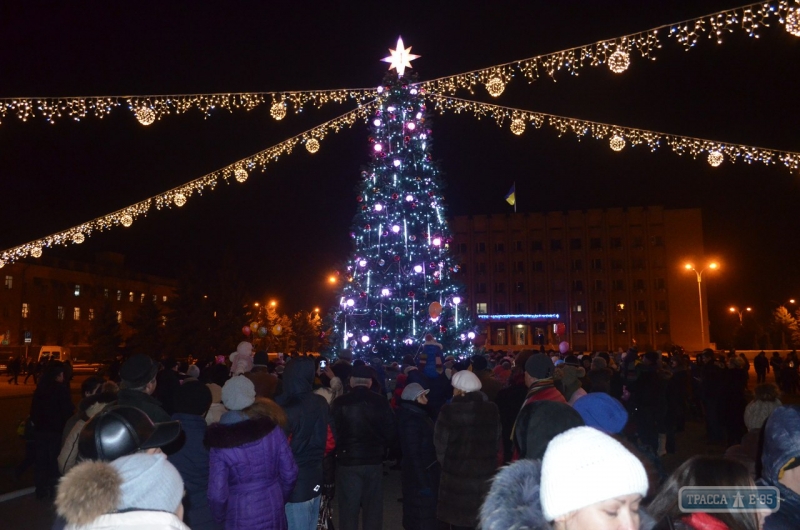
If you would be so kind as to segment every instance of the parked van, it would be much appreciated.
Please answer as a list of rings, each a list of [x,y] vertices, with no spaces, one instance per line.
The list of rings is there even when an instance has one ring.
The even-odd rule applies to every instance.
[[[73,360],[69,348],[56,345],[49,346],[47,345],[41,347],[38,359],[40,361],[43,359],[49,360],[68,361],[73,362]]]

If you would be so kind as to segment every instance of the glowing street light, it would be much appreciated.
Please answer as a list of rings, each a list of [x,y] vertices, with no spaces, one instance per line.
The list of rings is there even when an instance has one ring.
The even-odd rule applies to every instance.
[[[275,308],[277,306],[277,302],[275,300],[271,300],[269,303],[270,307]]]
[[[747,307],[742,310],[735,306],[731,306],[728,310],[732,313],[738,314],[740,325],[741,327],[743,324],[743,314],[747,312],[752,312],[752,308],[751,307]]]
[[[700,315],[701,344],[701,348],[704,348],[706,343],[705,338],[705,334],[703,314],[702,295],[702,290],[701,285],[703,272],[708,269],[715,270],[719,268],[719,264],[715,262],[711,262],[699,271],[692,263],[685,263],[684,268],[687,270],[691,270],[696,273],[698,288]]]
[[[335,284],[337,283],[337,279],[335,275],[330,275],[328,278],[328,282],[331,284]]]

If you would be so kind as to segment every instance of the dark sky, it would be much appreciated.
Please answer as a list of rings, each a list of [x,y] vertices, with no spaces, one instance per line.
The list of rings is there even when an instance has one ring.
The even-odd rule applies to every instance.
[[[142,1],[46,3],[5,1],[0,9],[0,97],[191,93],[368,87],[379,84],[387,64],[380,62],[399,35],[423,57],[412,64],[422,80],[484,67],[617,36],[737,6],[736,2],[531,0],[523,2],[368,2]],[[530,130],[518,138],[490,121],[449,114],[434,119],[434,153],[446,175],[450,215],[510,212],[502,197],[516,180],[520,212],[651,205],[703,208],[706,249],[725,266],[710,282],[711,320],[730,318],[722,312],[728,304],[754,305],[763,316],[778,300],[800,295],[799,254],[795,225],[800,177],[781,166],[729,164],[713,169],[703,160],[679,157],[665,147],[653,154],[641,146],[614,154],[603,140],[559,138],[552,129]],[[314,157],[301,148],[240,185],[224,186],[191,200],[180,210],[155,211],[129,228],[96,233],[81,247],[49,252],[67,257],[88,258],[99,249],[124,252],[132,268],[175,277],[187,261],[212,271],[227,254],[236,257],[255,297],[275,296],[293,310],[331,302],[325,276],[349,252],[349,226],[356,207],[354,188],[362,165],[368,161],[367,129],[361,125],[328,137]],[[303,111],[276,123],[263,105],[254,111],[217,112],[207,120],[198,112],[168,117],[147,128],[139,125],[127,110],[117,110],[109,118],[49,124],[40,118],[26,123],[8,116],[0,126],[0,248],[12,247],[118,209],[226,165],[353,108],[353,103]],[[615,76],[605,67],[583,69],[578,77],[560,75],[557,82],[544,78],[530,85],[519,76],[497,100],[498,104],[704,138],[798,151],[800,40],[778,27],[762,29],[760,39],[749,38],[740,30],[726,37],[723,46],[705,38],[688,54],[674,40],[663,38],[656,62],[635,58],[627,73]],[[477,98],[491,99],[480,89]]]

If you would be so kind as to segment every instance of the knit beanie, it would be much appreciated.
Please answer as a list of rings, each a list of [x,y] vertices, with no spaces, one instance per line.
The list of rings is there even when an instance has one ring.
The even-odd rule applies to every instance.
[[[174,412],[195,415],[205,415],[209,408],[212,402],[212,397],[211,390],[204,384],[196,380],[188,380],[175,390],[173,398],[173,406]]]
[[[452,378],[451,383],[454,388],[467,392],[471,392],[481,390],[482,384],[478,377],[473,372],[466,370],[462,370],[453,375]]]
[[[186,374],[188,378],[199,379],[200,373],[200,368],[196,365],[192,364],[194,365],[190,365],[187,369]]]
[[[596,428],[608,434],[618,434],[623,430],[628,420],[628,414],[625,408],[619,401],[607,394],[602,392],[593,392],[577,400],[573,406],[583,419],[587,426]]]
[[[749,431],[757,429],[763,428],[770,415],[778,408],[783,405],[780,400],[776,399],[771,401],[757,400],[752,401],[745,407],[744,418],[744,423]]]
[[[253,365],[252,344],[246,341],[241,341],[237,347],[237,351],[230,354],[229,358],[231,362],[231,374],[235,376],[252,371]]]
[[[599,502],[624,495],[638,494],[644,497],[648,489],[648,480],[642,463],[621,444],[608,435],[592,427],[576,427],[556,436],[549,444],[543,458],[542,465],[540,496],[543,513],[548,521]],[[579,491],[575,486],[580,485]]]
[[[603,369],[607,368],[607,360],[599,356],[592,359],[591,368],[591,369],[595,370],[599,369]]]
[[[116,507],[118,511],[134,509],[160,511],[175,513],[184,495],[184,484],[178,471],[167,459],[163,453],[150,454],[144,453],[138,453],[119,458],[109,463],[117,470],[122,479],[121,490],[121,496]]]
[[[256,394],[253,382],[245,376],[234,376],[226,382],[222,389],[222,401],[226,408],[230,410],[242,410],[252,405],[255,401]]]
[[[554,365],[552,360],[545,353],[538,353],[530,356],[525,363],[525,371],[530,376],[537,379],[544,379],[552,377],[554,372]]]

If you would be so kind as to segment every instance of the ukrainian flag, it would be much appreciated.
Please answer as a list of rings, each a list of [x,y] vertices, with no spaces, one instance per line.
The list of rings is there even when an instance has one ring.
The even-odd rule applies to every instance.
[[[505,199],[510,205],[514,206],[516,201],[515,194],[515,183],[514,183],[508,193],[505,197]]]

